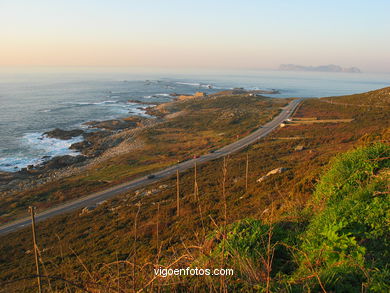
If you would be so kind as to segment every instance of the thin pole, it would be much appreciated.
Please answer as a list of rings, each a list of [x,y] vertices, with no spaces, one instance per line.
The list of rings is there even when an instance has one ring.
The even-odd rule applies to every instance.
[[[197,177],[197,165],[195,160],[194,171],[194,195],[196,200],[198,197],[198,192]]]
[[[137,204],[138,208],[135,218],[134,225],[134,252],[132,276],[133,278],[133,292],[136,292],[136,273],[137,255],[137,224],[138,216],[140,211],[141,205],[141,203],[139,203]]]
[[[159,265],[160,247],[159,234],[159,230],[160,212],[160,202],[158,202],[157,205],[157,215],[156,232],[156,250],[157,254],[156,261],[156,267],[160,266]],[[160,292],[160,280],[158,277],[157,282],[157,292]]]
[[[226,194],[226,190],[227,170],[226,157],[224,157],[223,160],[223,172],[222,191],[224,207],[224,214],[223,235],[222,258],[222,262],[221,267],[225,267],[225,249],[227,221],[227,207]],[[221,275],[221,292],[226,292],[225,284],[225,280],[224,276]]]
[[[249,169],[249,157],[247,152],[246,157],[246,175],[245,188],[247,193],[248,189],[248,175],[249,171],[248,173]]]
[[[180,191],[179,176],[179,171],[178,169],[176,173],[177,181],[177,185],[176,183],[177,191],[177,216],[180,216]]]
[[[159,228],[160,212],[160,202],[158,202],[157,205],[157,215],[156,232],[156,243],[157,259],[157,265],[159,261]]]
[[[38,249],[36,240],[35,221],[35,214],[34,207],[30,206],[29,209],[31,215],[32,225],[32,231],[33,239],[34,251],[36,267],[37,278],[38,286],[38,292],[41,293],[42,291],[42,287],[40,275],[40,270],[38,256]]]

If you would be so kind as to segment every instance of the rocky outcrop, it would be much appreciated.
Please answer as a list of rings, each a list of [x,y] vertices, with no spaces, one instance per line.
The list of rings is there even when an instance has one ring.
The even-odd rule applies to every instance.
[[[152,102],[142,101],[134,99],[130,99],[132,100],[128,100],[128,103],[132,103],[146,105],[155,105],[160,103],[162,102]]]
[[[86,140],[79,142],[73,144],[68,148],[74,150],[81,152],[86,149],[90,147],[91,145],[92,147],[92,143],[89,141],[84,141]]]
[[[114,120],[98,121],[92,121],[84,123],[84,125],[87,125],[92,128],[97,128],[109,130],[114,131],[132,128],[138,127],[138,123],[135,121],[128,121],[117,119],[112,119]]]
[[[95,157],[101,154],[108,149],[117,146],[125,139],[121,136],[113,136],[112,131],[104,130],[99,131],[91,132],[84,134],[84,141],[72,144],[69,148],[76,150],[89,157]]]
[[[282,173],[290,169],[288,168],[282,167],[278,167],[280,168],[277,168],[269,172],[264,176],[260,177],[257,181],[259,183],[263,181],[268,177],[273,175]]]
[[[46,162],[41,165],[46,169],[57,169],[72,165],[83,162],[87,159],[87,157],[82,155],[74,156],[67,155],[63,156],[57,156]]]
[[[44,133],[47,137],[59,139],[64,140],[68,140],[74,137],[76,137],[81,135],[85,132],[84,131],[80,129],[68,130],[63,130],[58,128],[54,128],[56,129]]]

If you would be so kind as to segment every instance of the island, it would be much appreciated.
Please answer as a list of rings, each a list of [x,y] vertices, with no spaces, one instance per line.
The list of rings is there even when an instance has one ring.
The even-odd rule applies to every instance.
[[[321,72],[333,72],[354,73],[361,73],[361,71],[359,68],[355,67],[344,68],[338,65],[334,65],[332,64],[328,65],[310,66],[305,66],[293,64],[282,64],[279,66],[279,70],[284,71],[300,71]]]

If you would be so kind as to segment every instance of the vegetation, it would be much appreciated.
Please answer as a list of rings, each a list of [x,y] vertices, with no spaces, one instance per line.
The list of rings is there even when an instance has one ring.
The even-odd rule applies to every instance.
[[[390,146],[379,143],[365,148],[360,148],[340,156],[331,164],[331,168],[323,175],[314,193],[314,205],[321,206],[323,210],[313,216],[307,230],[303,233],[301,249],[302,253],[298,275],[306,275],[315,270],[326,289],[338,292],[349,292],[358,291],[362,286],[373,292],[385,292],[390,290],[389,274],[390,244],[390,200],[389,196],[390,168]],[[313,287],[318,290],[313,284],[306,284]]]
[[[299,117],[315,117],[335,119],[354,119],[348,123],[291,125],[274,131],[271,135],[239,153],[231,155],[226,161],[216,160],[197,167],[198,198],[194,193],[194,170],[180,174],[180,216],[176,216],[176,176],[140,190],[129,192],[99,206],[93,211],[82,214],[78,212],[62,215],[39,224],[37,230],[42,263],[45,268],[43,282],[46,289],[70,292],[131,292],[143,289],[147,291],[188,291],[189,287],[195,292],[211,291],[278,292],[388,292],[389,266],[389,192],[390,116],[380,107],[348,106],[311,99],[304,102],[295,115]],[[33,292],[36,288],[34,258],[31,252],[31,230],[27,228],[0,238],[0,279],[4,292]],[[153,273],[154,267],[173,268],[199,267],[210,268],[234,268],[234,275],[225,277],[197,276],[156,278]],[[256,180],[277,167],[284,167],[288,171],[268,177],[259,184]],[[249,186],[245,188],[246,154],[249,158]],[[304,146],[297,152],[296,146]]]
[[[390,244],[390,201],[389,197],[390,163],[390,146],[379,143],[366,147],[362,147],[337,157],[330,165],[329,169],[321,178],[315,189],[313,201],[310,205],[321,206],[321,211],[310,216],[308,223],[286,223],[278,221],[271,224],[265,224],[260,220],[246,218],[230,225],[225,238],[214,248],[211,254],[215,262],[223,255],[227,258],[227,265],[234,268],[241,280],[240,285],[245,286],[252,283],[254,288],[270,291],[290,290],[299,292],[308,291],[359,292],[362,288],[371,292],[386,292],[390,290],[389,274]]]
[[[179,160],[184,160],[192,157],[235,141],[238,136],[242,137],[273,118],[288,101],[287,99],[274,99],[262,97],[253,97],[246,95],[237,95],[235,96],[221,96],[205,99],[194,99],[186,101],[169,103],[162,112],[155,110],[155,114],[159,116],[168,116],[163,121],[140,130],[130,141],[122,153],[91,164],[72,175],[49,183],[34,189],[11,196],[0,198],[0,224],[24,215],[29,205],[34,205],[41,209],[45,209],[56,204],[118,184],[176,163]]]
[[[390,88],[388,87],[378,90],[376,90],[365,93],[350,95],[342,97],[332,97],[324,99],[325,101],[339,103],[337,104],[352,105],[361,106],[366,108],[377,107],[387,109],[390,107]]]

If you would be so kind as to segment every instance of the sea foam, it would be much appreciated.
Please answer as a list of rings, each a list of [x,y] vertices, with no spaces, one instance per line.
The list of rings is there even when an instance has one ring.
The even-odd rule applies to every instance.
[[[7,156],[0,158],[0,170],[8,172],[14,172],[26,167],[29,165],[37,165],[46,161],[53,157],[58,156],[68,155],[75,156],[81,153],[76,151],[68,148],[74,143],[80,142],[83,140],[82,136],[75,137],[71,139],[67,140],[62,140],[54,138],[50,138],[46,136],[41,133],[28,133],[23,136],[20,143],[26,145],[34,151],[28,155],[26,155],[19,153],[13,156]]]

